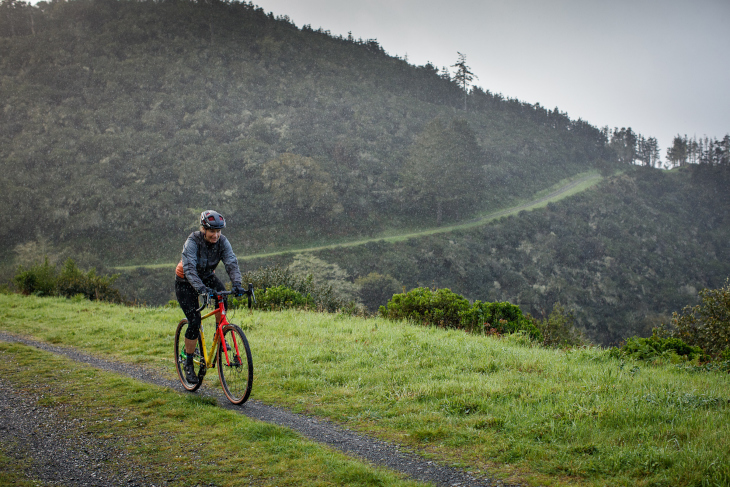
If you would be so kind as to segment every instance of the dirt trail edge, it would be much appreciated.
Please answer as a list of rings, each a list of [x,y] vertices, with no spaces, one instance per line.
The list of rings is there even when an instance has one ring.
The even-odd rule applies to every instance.
[[[490,487],[519,487],[515,484],[507,484],[499,480],[491,479],[480,473],[478,477],[468,472],[431,461],[393,444],[349,430],[328,421],[292,412],[280,407],[266,405],[254,400],[249,401],[243,406],[235,406],[229,403],[223,394],[204,386],[197,393],[204,396],[215,398],[219,406],[261,421],[287,427],[316,442],[321,443],[380,467],[385,467],[406,475],[415,480],[432,483],[439,486]],[[49,352],[67,357],[73,360],[103,370],[122,374],[147,383],[183,391],[179,381],[163,378],[161,372],[145,367],[111,361],[68,347],[61,347],[24,337],[17,336],[0,331],[0,341],[25,344]]]

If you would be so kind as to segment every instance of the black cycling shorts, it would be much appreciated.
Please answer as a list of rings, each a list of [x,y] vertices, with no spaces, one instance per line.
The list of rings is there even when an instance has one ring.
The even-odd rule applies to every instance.
[[[175,291],[177,299],[188,321],[188,326],[185,334],[185,338],[193,340],[197,340],[199,336],[199,330],[201,322],[201,313],[196,311],[200,306],[198,299],[199,294],[187,280],[183,281],[175,279]],[[224,285],[214,274],[202,281],[208,287],[218,291],[226,290]]]

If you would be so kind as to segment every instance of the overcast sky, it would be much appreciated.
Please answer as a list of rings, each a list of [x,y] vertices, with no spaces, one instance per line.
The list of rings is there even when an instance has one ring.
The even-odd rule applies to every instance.
[[[581,118],[598,127],[629,127],[646,137],[657,137],[664,158],[666,149],[676,134],[701,137],[721,138],[730,131],[730,0],[363,0],[253,0],[256,4],[277,16],[287,15],[300,28],[306,24],[346,37],[350,31],[356,39],[376,39],[388,54],[407,58],[412,65],[423,65],[429,61],[439,68],[455,64],[458,51],[467,55],[467,63],[478,77],[475,84],[487,90],[551,109],[557,107],[574,119]]]

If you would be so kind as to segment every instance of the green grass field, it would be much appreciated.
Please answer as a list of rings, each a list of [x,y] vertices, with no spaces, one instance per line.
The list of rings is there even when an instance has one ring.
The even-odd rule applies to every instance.
[[[532,485],[710,486],[730,484],[730,376],[721,373],[691,372],[675,365],[649,365],[611,359],[602,349],[550,350],[537,347],[518,336],[500,338],[475,336],[460,332],[386,321],[298,311],[239,313],[228,318],[243,327],[250,341],[254,359],[255,378],[252,399],[331,419],[354,429],[402,444],[423,454],[472,471],[489,470]],[[75,300],[0,295],[0,329],[82,349],[125,362],[151,364],[173,375],[172,344],[175,325],[183,317],[179,309],[133,308]],[[164,391],[174,401],[188,400],[185,395]],[[206,382],[214,384],[215,373],[207,375]]]

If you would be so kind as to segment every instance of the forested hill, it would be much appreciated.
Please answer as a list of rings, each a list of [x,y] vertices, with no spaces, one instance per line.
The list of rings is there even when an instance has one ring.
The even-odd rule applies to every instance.
[[[250,3],[224,2],[82,0],[41,2],[36,6],[5,0],[0,5],[0,212],[10,216],[0,230],[3,260],[21,243],[42,241],[114,264],[173,260],[201,209],[216,208],[228,218],[227,234],[237,242],[240,254],[373,234],[390,228],[417,227],[463,220],[477,213],[506,206],[568,176],[595,168],[612,168],[626,156],[620,131],[609,144],[607,132],[561,113],[475,88],[465,90],[448,74],[430,65],[416,66],[386,53],[377,41],[335,37],[324,31],[296,27],[287,17],[275,18]]]

